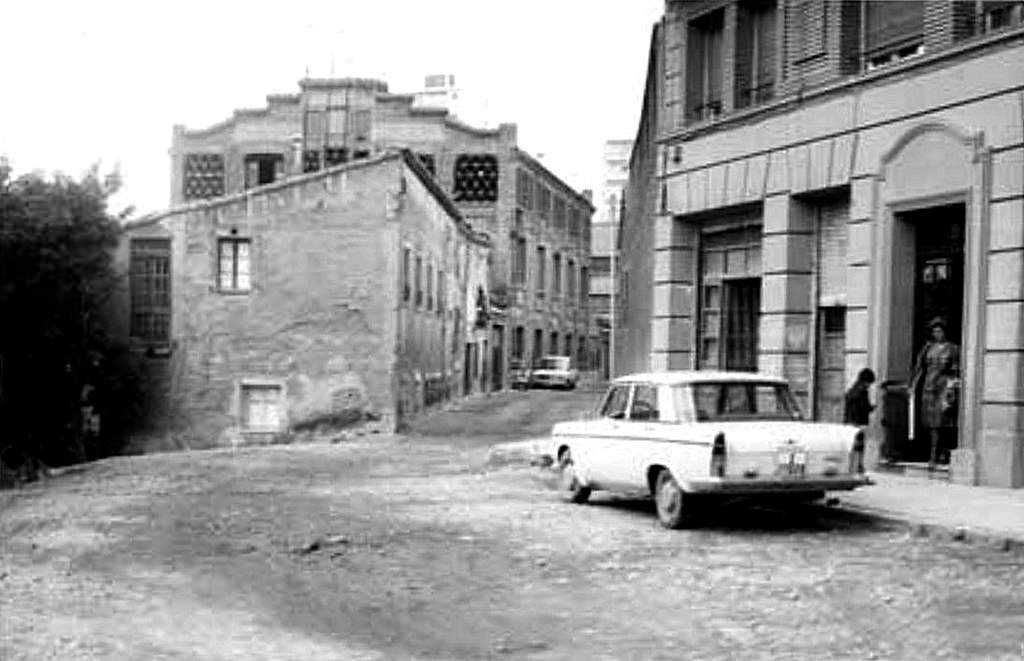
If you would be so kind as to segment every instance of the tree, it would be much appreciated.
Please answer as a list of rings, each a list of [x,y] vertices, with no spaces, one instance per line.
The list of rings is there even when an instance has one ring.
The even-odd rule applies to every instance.
[[[38,173],[12,178],[10,165],[0,160],[0,408],[0,459],[9,464],[28,460],[56,464],[78,461],[112,451],[111,428],[101,443],[85,444],[82,414],[83,399],[92,399],[92,404],[124,395],[130,403],[134,378],[123,368],[122,350],[108,341],[103,332],[100,311],[116,284],[111,254],[118,241],[119,222],[107,212],[107,199],[121,183],[117,172],[103,176],[96,165],[78,181],[59,173],[48,177]]]

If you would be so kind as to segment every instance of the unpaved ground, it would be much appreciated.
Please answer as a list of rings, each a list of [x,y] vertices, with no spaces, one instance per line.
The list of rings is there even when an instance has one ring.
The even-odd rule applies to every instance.
[[[517,429],[527,437],[558,416],[589,406],[592,396],[555,393],[519,393],[477,400],[420,422],[409,437],[368,437],[354,442],[157,455],[100,462],[19,492],[0,493],[0,659],[719,659],[1021,659],[1024,636],[1024,557],[924,538],[832,512],[729,511],[705,529],[675,532],[659,529],[645,501],[599,499],[592,506],[570,506],[551,488],[551,476],[535,468],[487,465],[486,444]]]

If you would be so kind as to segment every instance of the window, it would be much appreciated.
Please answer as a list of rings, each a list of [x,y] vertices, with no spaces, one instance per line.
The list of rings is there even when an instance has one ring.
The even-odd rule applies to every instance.
[[[341,147],[326,147],[324,150],[324,167],[328,168],[347,163],[349,159],[349,153],[347,148]]]
[[[408,302],[411,297],[411,251],[408,247],[403,250],[402,273],[403,301]]]
[[[537,268],[536,291],[537,298],[543,298],[546,290],[546,248],[538,245],[536,254],[537,258]]]
[[[759,321],[761,256],[761,227],[756,225],[710,232],[702,236],[701,255],[700,319],[698,327],[700,342],[699,364],[701,368],[757,370],[757,333]]]
[[[870,69],[922,53],[923,49],[923,32],[924,26],[923,3],[917,0],[888,0],[884,2],[865,2],[865,51],[866,68]]]
[[[511,266],[512,271],[511,278],[512,285],[524,286],[526,282],[527,245],[525,237],[513,235],[511,238],[512,243]]]
[[[454,184],[453,197],[455,202],[492,202],[497,200],[498,192],[498,160],[493,154],[461,154],[456,157],[454,172]]]
[[[425,289],[426,297],[426,310],[433,310],[434,297],[433,266],[432,265],[428,264],[426,268],[426,285]]]
[[[790,9],[790,17],[795,27],[792,32],[794,36],[789,47],[793,50],[793,57],[797,62],[826,54],[826,34],[828,1],[824,0],[799,0]]]
[[[634,390],[633,400],[630,406],[630,419],[637,421],[656,421],[660,419],[657,397],[657,390],[654,386],[648,385],[637,385]]]
[[[567,209],[565,199],[556,196],[553,203],[553,210],[552,214],[554,226],[559,229],[565,228],[567,221],[566,213]]]
[[[372,114],[369,109],[362,109],[353,111],[352,116],[352,133],[356,142],[368,142],[371,136]]]
[[[243,426],[246,431],[257,432],[272,432],[281,431],[283,424],[282,387],[277,385],[257,385],[243,384],[241,393]]]
[[[553,296],[561,296],[562,267],[562,259],[560,254],[556,253],[553,256],[552,281]]]
[[[997,30],[1021,24],[1024,19],[1024,2],[999,0],[1001,1],[983,1],[984,27],[986,32]]]
[[[417,255],[415,259],[415,305],[418,307],[423,304],[423,290],[422,286],[423,282],[423,258]]]
[[[600,412],[600,416],[614,419],[621,419],[625,418],[629,395],[629,386],[622,385],[612,387],[607,395]]]
[[[574,260],[570,259],[567,264],[566,300],[572,300],[575,295],[576,277]]]
[[[559,344],[557,331],[550,331],[549,347],[549,351],[554,354],[557,354]],[[550,359],[545,359],[542,369],[559,369],[559,367],[550,365]]]
[[[581,218],[582,214],[579,208],[575,207],[571,207],[569,210],[569,232],[570,236],[577,237],[581,235]]]
[[[525,330],[523,326],[517,326],[513,332],[512,357],[516,359],[521,359],[524,357],[525,345],[524,346],[525,338]]]
[[[516,206],[521,209],[529,211],[533,208],[533,196],[534,182],[532,177],[527,170],[517,169],[515,185],[516,187]]]
[[[309,149],[303,151],[303,172],[308,173],[318,171],[320,168],[320,154],[318,150],[307,150]]]
[[[437,310],[438,314],[443,314],[446,308],[447,300],[447,286],[446,275],[443,270],[439,270],[437,274]]]
[[[588,269],[584,265],[580,271],[579,291],[580,295],[580,305],[583,306],[586,304],[589,293],[589,280]]]
[[[248,291],[250,287],[250,249],[251,243],[249,239],[229,238],[220,238],[218,242],[218,288],[222,291]]]
[[[735,74],[735,92],[736,106],[741,108],[766,102],[774,97],[775,89],[776,50],[776,6],[774,2],[746,2],[739,5],[737,32]]]
[[[691,390],[695,414],[698,421],[704,421],[738,419],[787,420],[798,419],[802,417],[798,406],[787,386],[783,384],[747,382],[711,382],[675,387],[682,390],[685,399],[687,389]],[[679,401],[678,394],[675,401]]]
[[[210,198],[223,195],[225,191],[225,169],[223,156],[219,154],[198,154],[187,154],[185,158],[183,184],[183,195],[186,200]]]
[[[245,189],[271,183],[284,177],[284,157],[280,154],[258,154],[247,154],[244,159],[245,169]]]
[[[687,60],[686,95],[686,115],[692,121],[711,120],[722,113],[723,49],[724,10],[720,9],[709,13],[691,22],[689,27]]]
[[[537,204],[537,212],[539,217],[546,220],[550,217],[551,207],[551,191],[548,187],[538,184],[535,189]]]
[[[538,362],[543,354],[543,331],[540,329],[535,329],[532,347],[533,357],[534,364]]]
[[[132,239],[130,243],[130,298],[131,306],[130,333],[132,337],[149,342],[164,343],[170,341],[170,257],[171,245],[169,239]]]

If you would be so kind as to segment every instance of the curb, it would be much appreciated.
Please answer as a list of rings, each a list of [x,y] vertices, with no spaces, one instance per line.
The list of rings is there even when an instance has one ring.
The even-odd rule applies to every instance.
[[[1019,537],[995,530],[969,526],[919,520],[905,514],[881,508],[846,502],[840,497],[836,508],[857,514],[868,516],[885,521],[907,531],[914,536],[959,542],[1009,552],[1024,552],[1024,538]]]
[[[877,519],[909,532],[912,536],[959,542],[1006,552],[1024,552],[1024,536],[1018,536],[997,530],[980,527],[922,520],[902,512],[845,501],[839,494],[836,509]],[[553,463],[548,438],[536,438],[522,441],[503,443],[490,447],[487,464],[501,466],[515,464],[546,467]]]

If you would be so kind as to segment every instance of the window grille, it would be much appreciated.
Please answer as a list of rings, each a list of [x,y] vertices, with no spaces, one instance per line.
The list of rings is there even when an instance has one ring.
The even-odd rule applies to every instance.
[[[496,156],[489,154],[460,154],[456,159],[454,170],[454,184],[453,197],[455,202],[492,202],[497,200],[498,192],[498,162]]]
[[[223,195],[225,191],[225,170],[224,159],[221,154],[206,154],[199,153],[186,155],[184,168],[183,194],[185,199],[201,199],[215,197]]]
[[[130,328],[130,335],[143,341],[164,343],[170,340],[171,285],[170,278],[170,268],[171,246],[169,239],[132,239],[130,243],[130,269],[129,282],[131,307]]]

